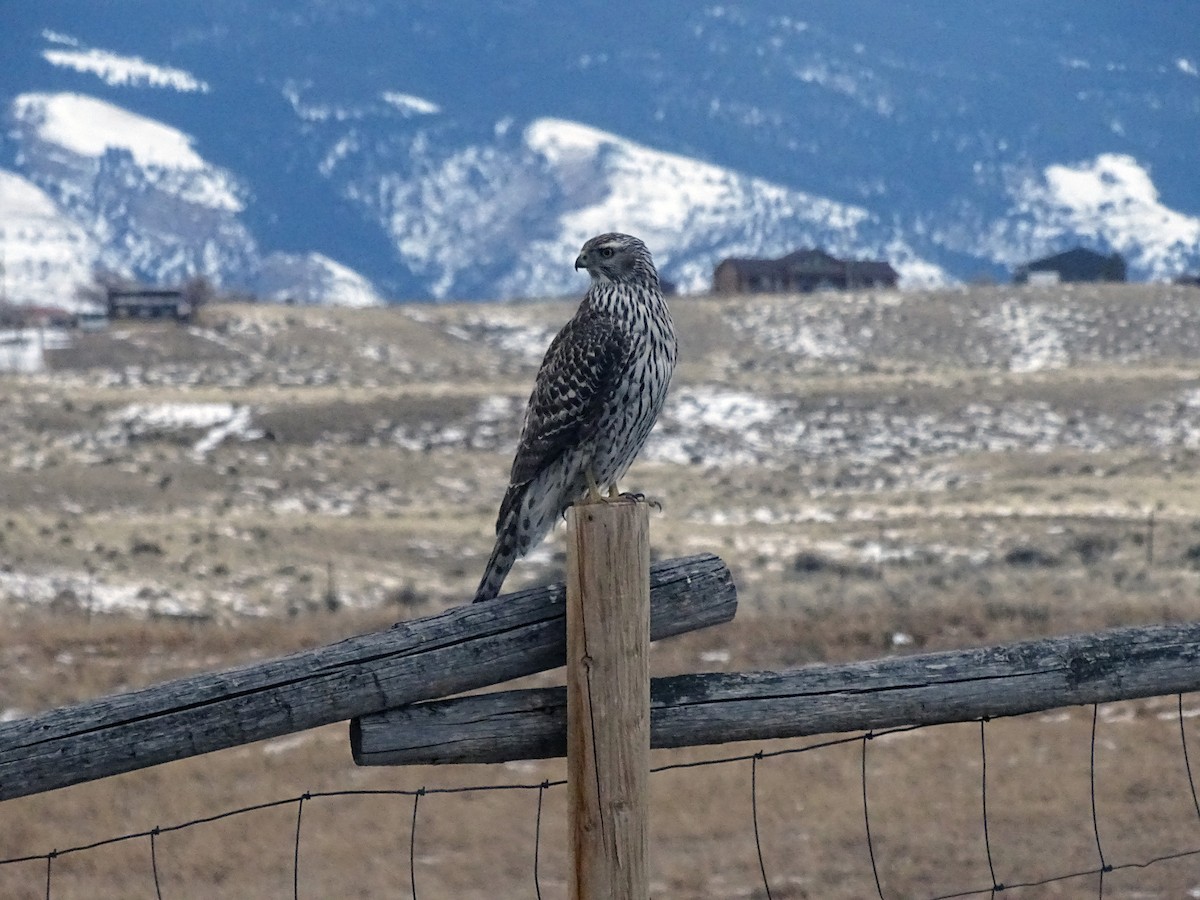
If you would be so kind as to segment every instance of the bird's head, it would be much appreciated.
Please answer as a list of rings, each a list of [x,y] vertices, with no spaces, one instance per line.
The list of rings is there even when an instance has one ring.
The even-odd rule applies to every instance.
[[[637,238],[623,233],[607,233],[592,238],[584,244],[575,262],[575,269],[586,269],[594,283],[651,281],[657,286],[658,276],[649,251],[643,242]]]

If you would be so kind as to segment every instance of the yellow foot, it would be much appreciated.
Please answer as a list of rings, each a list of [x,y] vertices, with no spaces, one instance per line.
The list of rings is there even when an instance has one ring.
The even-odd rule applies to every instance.
[[[604,499],[597,484],[590,466],[585,471],[585,476],[587,483],[587,501],[591,503],[602,502]]]

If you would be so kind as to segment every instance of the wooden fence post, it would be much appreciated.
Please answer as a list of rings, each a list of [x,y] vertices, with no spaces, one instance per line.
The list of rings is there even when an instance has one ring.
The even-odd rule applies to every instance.
[[[650,731],[649,698],[649,549],[647,504],[623,500],[575,505],[567,516],[567,699],[568,805],[570,837],[571,900],[648,900],[648,794]]]

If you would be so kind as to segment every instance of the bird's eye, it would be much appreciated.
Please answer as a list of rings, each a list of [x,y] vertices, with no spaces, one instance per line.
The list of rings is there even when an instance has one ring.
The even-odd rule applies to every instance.
[[[611,258],[614,254],[613,248],[609,247],[605,247],[600,250],[600,256],[606,259]]]

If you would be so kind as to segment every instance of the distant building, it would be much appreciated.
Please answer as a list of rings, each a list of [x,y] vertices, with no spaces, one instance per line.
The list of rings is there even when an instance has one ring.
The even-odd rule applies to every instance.
[[[169,318],[182,322],[190,321],[194,309],[181,290],[150,289],[116,289],[110,288],[107,293],[108,316],[111,320],[123,317],[136,318]]]
[[[845,290],[875,288],[896,288],[898,275],[889,263],[882,261],[842,260],[818,249],[800,249],[778,259],[728,258],[718,264],[713,274],[713,292],[723,294],[771,292],[776,293],[804,293],[822,290]]]
[[[1122,257],[1116,253],[1107,256],[1085,248],[1078,247],[1061,253],[1030,262],[1017,268],[1014,273],[1014,282],[1020,284],[1040,284],[1066,282],[1124,282],[1126,278],[1126,266]]]

